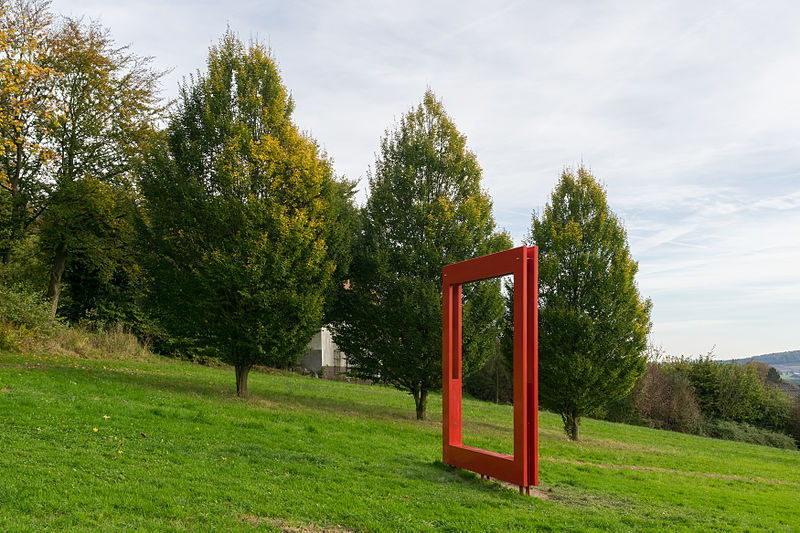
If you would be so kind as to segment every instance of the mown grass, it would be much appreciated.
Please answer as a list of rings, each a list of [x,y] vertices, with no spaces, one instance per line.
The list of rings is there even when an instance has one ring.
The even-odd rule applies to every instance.
[[[431,421],[414,422],[411,398],[390,388],[324,381],[296,375],[250,374],[251,397],[242,401],[233,394],[233,372],[169,360],[111,361],[0,353],[0,530],[185,530],[350,531],[694,530],[703,531],[759,530],[792,531],[800,528],[800,453],[590,420],[582,423],[582,442],[572,444],[563,437],[557,415],[540,414],[541,459],[539,497],[529,497],[441,463],[440,397],[430,398]],[[511,451],[511,407],[464,400],[465,432],[474,444],[505,452]]]

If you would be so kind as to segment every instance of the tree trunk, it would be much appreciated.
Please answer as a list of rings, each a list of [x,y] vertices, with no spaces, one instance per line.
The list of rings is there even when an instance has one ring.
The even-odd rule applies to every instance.
[[[580,416],[575,413],[562,413],[562,420],[564,424],[564,428],[567,435],[569,439],[573,441],[577,441],[579,437],[579,432]]]
[[[247,397],[248,395],[247,383],[248,375],[252,365],[238,364],[235,366],[236,382],[237,396],[242,397]]]
[[[20,187],[21,168],[23,152],[23,145],[19,143],[16,146],[16,154],[14,168],[9,177],[9,182],[11,197],[11,217],[9,221],[9,241],[6,248],[2,250],[2,262],[6,265],[10,263],[14,243],[19,237],[22,232],[22,227],[25,215],[26,217],[27,206],[22,197]]]
[[[416,407],[416,420],[425,420],[427,415],[426,411],[427,405],[427,397],[428,393],[427,389],[421,387],[413,390],[412,394],[414,398]]]
[[[500,368],[498,363],[495,368],[495,403],[499,405],[499,396],[500,376]]]
[[[51,315],[50,319],[52,324],[55,320],[61,285],[61,279],[64,271],[67,254],[66,244],[62,242],[56,247],[54,260],[50,272],[48,287],[46,297],[51,300]]]

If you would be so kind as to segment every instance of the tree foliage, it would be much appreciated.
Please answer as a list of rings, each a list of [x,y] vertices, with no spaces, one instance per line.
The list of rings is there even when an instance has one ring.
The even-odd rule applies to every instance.
[[[711,355],[693,360],[681,358],[667,363],[677,372],[688,377],[694,387],[696,396],[704,416],[710,419],[719,419],[748,424],[768,429],[780,431],[785,430],[790,414],[790,398],[773,383],[761,379],[760,370],[766,378],[769,372],[758,365],[750,364],[741,365],[734,362],[723,362],[712,360]]]
[[[792,436],[800,446],[800,396],[796,396],[790,404],[790,408],[786,430],[788,434]]]
[[[742,364],[736,360],[728,362],[713,360],[710,355],[694,359],[684,358],[667,358],[658,363],[648,363],[647,372],[640,378],[628,396],[607,406],[605,416],[612,421],[639,424],[714,437],[791,448],[795,447],[781,432],[797,438],[796,410],[793,410],[792,395],[786,391],[784,383],[775,383],[766,378],[770,374],[768,365],[748,363]]]
[[[147,246],[153,252],[144,262],[153,281],[150,293],[154,312],[169,331],[211,347],[222,359],[236,367],[237,394],[247,394],[247,374],[254,364],[279,366],[295,362],[321,321],[324,302],[338,260],[350,248],[337,228],[348,227],[338,219],[346,215],[350,185],[335,180],[330,162],[311,139],[301,134],[291,119],[294,104],[283,85],[271,53],[256,41],[245,46],[230,30],[209,52],[207,72],[191,78],[182,88],[178,106],[169,123],[165,148],[156,145],[142,171],[141,187],[145,197],[145,231]]]
[[[779,372],[773,367],[763,362],[755,360],[745,362],[744,366],[753,367],[759,378],[762,383],[769,383],[776,385],[782,382]]]
[[[29,234],[31,227],[43,210],[49,189],[46,171],[57,155],[48,144],[48,137],[62,110],[53,93],[59,73],[48,65],[51,18],[48,10],[50,2],[41,0],[13,0],[0,3],[0,260],[5,264],[10,263],[13,249]]]
[[[539,246],[539,388],[541,405],[561,414],[568,437],[577,440],[580,418],[609,402],[627,394],[645,369],[646,340],[650,327],[651,302],[640,297],[634,278],[638,265],[630,256],[625,229],[608,207],[605,192],[588,170],[582,167],[575,171],[565,170],[541,216],[534,214],[527,244]]]
[[[63,274],[70,256],[81,260],[81,265],[87,273],[93,273],[100,283],[108,283],[121,269],[129,268],[135,207],[133,170],[163,111],[158,94],[161,74],[148,68],[149,59],[136,56],[123,47],[115,47],[109,31],[98,24],[66,18],[51,38],[48,66],[60,75],[53,94],[64,110],[49,137],[57,158],[53,166],[52,185],[43,216],[40,238],[43,250],[51,265],[47,295],[51,300],[53,317],[57,308]]]
[[[333,325],[334,339],[346,354],[353,373],[362,378],[388,383],[411,393],[415,400],[417,418],[424,418],[428,392],[441,388],[441,276],[442,266],[511,247],[510,238],[496,231],[490,196],[480,187],[481,171],[476,158],[434,94],[430,90],[425,93],[421,104],[404,115],[396,126],[383,137],[374,172],[369,175],[370,195],[362,214],[361,230],[355,242],[349,282],[341,292]],[[503,310],[498,279],[464,286],[463,372],[465,377],[481,366],[494,348],[498,322]]]
[[[501,350],[499,341],[495,350],[490,355],[483,366],[465,379],[462,383],[462,390],[474,398],[497,403],[513,403],[513,369],[509,367],[505,359],[505,355]]]
[[[648,363],[646,372],[642,376],[634,389],[637,393],[635,397],[637,409],[640,416],[646,420],[651,427],[666,429],[688,433],[699,433],[702,420],[700,407],[695,399],[693,386],[687,376],[679,372],[674,371],[673,367],[656,363]]]

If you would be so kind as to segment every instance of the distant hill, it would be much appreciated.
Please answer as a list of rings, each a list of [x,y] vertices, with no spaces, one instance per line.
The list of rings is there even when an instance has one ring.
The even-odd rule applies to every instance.
[[[800,350],[764,354],[745,358],[730,360],[733,362],[744,364],[751,361],[759,361],[770,365],[780,370],[777,365],[785,365],[800,366]]]
[[[745,364],[752,361],[759,361],[767,364],[775,368],[782,376],[784,380],[800,386],[800,350],[795,350],[776,353],[771,353],[745,358],[729,360],[729,362],[734,362],[738,364]]]

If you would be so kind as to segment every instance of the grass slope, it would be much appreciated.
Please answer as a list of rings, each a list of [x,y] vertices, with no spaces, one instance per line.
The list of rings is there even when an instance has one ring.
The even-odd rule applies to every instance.
[[[251,398],[242,401],[233,395],[233,372],[172,361],[135,362],[79,360],[56,356],[0,354],[0,530],[87,530],[137,528],[142,530],[393,531],[650,530],[759,530],[788,531],[800,529],[800,453],[590,420],[582,425],[583,442],[566,442],[557,416],[541,412],[541,498],[528,497],[464,471],[455,471],[441,463],[440,397],[430,398],[431,422],[412,421],[413,405],[410,397],[388,388],[323,381],[292,375],[250,374]],[[511,407],[464,400],[465,438],[472,444],[503,452],[511,452]]]

